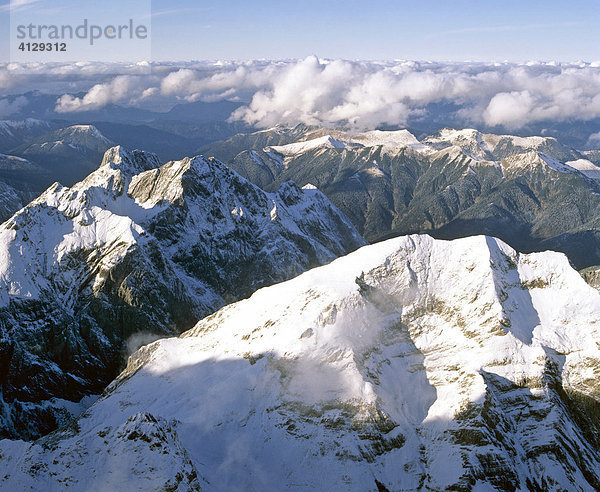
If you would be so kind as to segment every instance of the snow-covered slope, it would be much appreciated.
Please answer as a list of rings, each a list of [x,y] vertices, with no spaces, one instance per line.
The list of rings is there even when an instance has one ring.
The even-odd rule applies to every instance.
[[[284,148],[295,148],[297,152],[283,155],[273,151],[265,152],[265,141],[278,141],[275,130],[235,137],[214,147],[215,156],[224,155],[228,165],[263,189],[272,190],[284,181],[291,180],[301,185],[313,183],[348,217],[367,240],[373,242],[393,236],[421,232],[448,239],[483,234],[499,237],[518,250],[530,252],[549,249],[564,252],[578,269],[600,263],[600,171],[593,153],[585,154],[563,145],[553,138],[537,136],[526,137],[488,134],[471,129],[457,130],[446,129],[420,140],[406,130],[388,131],[374,130],[358,134],[321,128],[296,128],[287,132]],[[328,144],[323,132],[341,142],[355,146],[341,148]]]
[[[74,401],[91,392],[100,392],[117,373],[122,361],[125,342],[132,335],[148,333],[163,335],[179,333],[227,302],[246,297],[258,288],[294,276],[311,267],[322,264],[365,244],[351,224],[317,189],[301,189],[292,183],[284,183],[276,193],[266,193],[216,160],[199,157],[161,164],[155,156],[139,151],[127,152],[118,146],[107,151],[100,168],[70,189],[57,183],[0,227],[0,396],[7,404],[0,407],[0,435],[34,437],[54,428],[60,420],[61,411],[49,409],[47,401],[55,397]]]
[[[574,161],[569,161],[565,162],[566,165],[571,167],[579,171],[583,174],[590,178],[595,179],[600,179],[600,166],[586,159],[578,159]]]
[[[96,128],[92,125],[75,125],[57,129],[39,136],[33,139],[29,139],[21,145],[12,149],[11,153],[25,157],[51,174],[53,179],[70,186],[80,181],[96,169],[105,151],[115,145]],[[42,189],[47,188],[53,181],[48,181]]]
[[[388,151],[409,147],[419,152],[428,153],[433,152],[432,148],[422,143],[411,133],[407,130],[388,131],[374,130],[352,136],[350,141],[362,144],[367,147],[382,146]]]
[[[25,139],[47,132],[52,126],[49,122],[32,118],[28,118],[24,120],[0,120],[0,145],[4,148],[11,145],[13,146],[19,144]]]
[[[62,128],[49,133],[42,136],[25,148],[22,153],[26,155],[32,154],[59,153],[63,153],[68,148],[81,151],[81,152],[102,153],[115,144],[100,133],[98,129],[92,125],[73,125],[68,127]]]
[[[50,124],[48,122],[41,120],[32,118],[28,118],[24,120],[0,120],[0,131],[4,132],[7,134],[12,134],[17,131],[25,129],[30,129],[40,127],[45,128],[49,128]]]
[[[598,429],[600,358],[600,293],[587,285],[562,254],[549,252],[520,255],[498,240],[481,236],[446,242],[423,236],[406,236],[369,246],[289,281],[257,291],[250,298],[228,306],[201,321],[181,337],[161,340],[140,349],[130,358],[127,368],[92,407],[71,425],[34,443],[2,441],[1,487],[9,489],[60,490],[69,484],[72,488],[135,490],[287,490],[597,490],[600,485],[600,459]]]
[[[485,134],[473,129],[464,129],[460,130],[450,129],[443,129],[435,135],[425,138],[422,143],[440,150],[454,145],[462,148],[464,152],[479,160],[498,160],[533,150],[545,153],[560,161],[576,159],[581,156],[574,150],[560,144],[555,138],[538,136],[522,137],[511,135],[505,135]]]
[[[328,135],[299,141],[294,143],[278,146],[270,146],[263,149],[267,152],[271,151],[280,154],[289,159],[317,149],[354,149],[364,147],[383,147],[386,152],[395,153],[402,149],[409,147],[419,152],[431,153],[434,149],[418,141],[416,137],[406,130],[390,131],[373,130],[354,135],[346,132],[338,131],[331,131],[336,136]]]
[[[329,135],[324,136],[308,140],[285,145],[267,147],[266,150],[271,150],[285,156],[292,156],[300,154],[319,148],[336,148],[338,149],[351,148],[352,144],[337,139]]]

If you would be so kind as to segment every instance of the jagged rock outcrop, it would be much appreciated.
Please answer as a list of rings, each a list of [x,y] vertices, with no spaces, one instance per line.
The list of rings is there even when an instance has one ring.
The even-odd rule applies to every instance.
[[[600,265],[596,265],[587,268],[580,271],[580,273],[586,282],[590,285],[600,291]]]
[[[217,161],[200,157],[161,164],[155,156],[139,151],[127,152],[118,146],[107,151],[99,169],[69,189],[57,183],[0,227],[0,402],[0,437],[36,438],[70,419],[67,407],[89,393],[100,393],[123,366],[126,342],[177,334],[226,303],[246,297],[258,288],[293,277],[305,270],[327,262],[365,244],[349,221],[314,187],[302,189],[291,183],[284,183],[276,193],[266,193]]]

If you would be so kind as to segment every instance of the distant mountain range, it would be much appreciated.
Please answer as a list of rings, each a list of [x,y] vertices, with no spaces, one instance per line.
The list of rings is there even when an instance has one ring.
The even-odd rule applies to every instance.
[[[200,141],[144,125],[100,122],[96,125],[73,125],[52,129],[56,122],[30,120],[0,122],[0,141],[10,145],[21,143],[8,149],[0,147],[6,157],[0,158],[0,180],[4,186],[0,220],[4,220],[55,181],[69,187],[94,170],[104,151],[116,142],[139,148],[152,141],[150,148],[172,149],[164,154],[188,153],[214,156],[260,187],[272,191],[286,181],[315,185],[345,213],[364,237],[371,242],[402,234],[427,233],[440,238],[453,238],[476,234],[489,234],[502,239],[520,251],[554,250],[566,252],[577,269],[600,264],[599,212],[600,151],[580,151],[564,145],[554,138],[487,134],[472,130],[442,130],[419,140],[407,130],[352,133],[301,125],[294,128],[278,128],[236,135],[207,145],[197,145]],[[172,113],[183,119],[192,117],[187,112],[206,107],[205,103],[174,108]],[[223,105],[219,106],[221,118],[236,105]],[[165,121],[169,125],[188,124]]]
[[[22,94],[9,95],[6,99],[11,102],[17,99],[24,101],[15,112],[9,115],[10,119],[16,120],[25,119],[60,120],[73,122],[88,121],[97,121],[131,123],[145,123],[157,120],[189,122],[190,123],[205,123],[218,121],[223,122],[227,120],[233,111],[245,103],[229,101],[206,102],[198,101],[175,104],[169,111],[158,111],[114,104],[106,105],[98,109],[85,109],[77,111],[59,112],[56,108],[60,95],[43,93],[38,91],[33,91]],[[86,93],[75,93],[70,96],[82,98]]]
[[[138,124],[100,121],[95,124],[70,124],[57,120],[48,121],[29,118],[25,120],[0,120],[0,181],[5,190],[7,186],[20,198],[16,201],[3,199],[0,208],[0,222],[5,220],[16,211],[56,181],[69,186],[81,180],[96,168],[104,152],[116,142],[122,143],[129,148],[146,148],[158,153],[164,161],[193,154],[200,144],[230,136],[232,131],[227,124],[218,122],[194,124],[186,122],[167,120],[145,124]],[[185,111],[174,111],[184,117]]]
[[[94,125],[109,138],[131,148],[140,147],[156,153],[164,160],[179,158],[192,154],[199,146],[229,137],[236,133],[252,131],[246,124],[239,122],[230,122],[229,118],[232,112],[243,104],[242,102],[225,101],[209,102],[198,101],[175,104],[169,111],[160,111],[110,104],[98,109],[85,109],[80,111],[56,112],[56,106],[60,95],[48,94],[35,91],[22,94],[17,94],[7,97],[8,102],[17,99],[27,101],[12,114],[6,116],[9,120],[16,121],[27,120],[32,121],[36,120],[41,121],[51,129],[62,128],[76,124]],[[0,152],[5,152],[24,142],[17,140],[10,145],[4,144],[0,122]],[[83,97],[85,93],[74,93],[72,97]]]
[[[408,131],[374,131],[357,134],[311,127],[301,126],[292,129],[278,128],[236,136],[200,149],[202,153],[219,158],[242,175],[265,189],[275,189],[281,182],[292,180],[301,185],[309,183],[319,187],[347,216],[370,243],[395,235],[427,233],[440,238],[454,238],[477,234],[488,234],[502,239],[520,251],[554,250],[565,252],[577,268],[600,264],[600,168],[597,151],[582,152],[563,145],[554,138],[484,134],[474,130],[444,130],[419,140]]]
[[[115,144],[99,132],[97,128],[91,125],[73,125],[68,127],[58,129],[35,138],[24,144],[15,148],[11,152],[36,163],[46,171],[46,175],[51,176],[53,180],[69,185],[82,179],[94,170],[106,150]]]
[[[91,125],[74,125],[49,131],[54,125],[48,122],[32,119],[20,121],[0,121],[0,148],[9,154],[0,154],[0,182],[4,188],[9,187],[16,199],[8,199],[6,193],[0,198],[0,223],[5,220],[56,181],[70,185],[82,179],[95,169],[105,151],[114,144]]]

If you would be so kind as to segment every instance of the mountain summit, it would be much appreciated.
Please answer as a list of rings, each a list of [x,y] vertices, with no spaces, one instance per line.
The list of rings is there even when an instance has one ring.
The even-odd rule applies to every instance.
[[[3,488],[48,490],[66,485],[93,488],[197,490],[203,487],[226,490],[339,489],[368,490],[597,490],[600,486],[600,460],[598,430],[600,358],[599,341],[600,293],[586,284],[561,253],[519,254],[497,239],[481,236],[447,242],[424,236],[407,236],[368,246],[286,282],[256,291],[250,298],[228,306],[206,318],[178,338],[164,339],[142,348],[131,356],[126,369],[100,399],[71,425],[34,443],[2,441]]]
[[[49,431],[69,417],[63,400],[76,401],[91,393],[99,393],[122,367],[126,340],[178,334],[225,304],[246,297],[258,288],[293,277],[307,269],[328,262],[366,243],[349,222],[315,187],[300,188],[292,183],[285,183],[274,193],[264,192],[216,160],[197,157],[161,164],[153,154],[116,147],[109,149],[97,170],[69,189],[57,183],[0,226],[0,400],[0,436],[32,438]]]

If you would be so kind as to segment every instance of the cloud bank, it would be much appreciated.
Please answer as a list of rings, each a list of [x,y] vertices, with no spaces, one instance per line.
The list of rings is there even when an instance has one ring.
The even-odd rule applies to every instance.
[[[110,69],[100,65],[28,66],[18,71],[21,81],[16,86],[7,66],[0,67],[0,90],[6,91],[10,85],[21,87],[32,81],[42,85],[45,76],[49,85],[65,92],[56,102],[56,112],[63,113],[100,108],[110,104],[147,107],[172,105],[179,101],[204,101],[235,100],[247,103],[232,114],[231,118],[259,127],[301,123],[362,129],[384,126],[402,126],[419,119],[426,119],[437,105],[450,105],[455,118],[468,124],[517,130],[535,122],[587,121],[600,117],[600,63],[578,63],[566,64],[533,62],[526,64],[445,63],[400,61],[390,62],[363,62],[339,60],[322,60],[312,56],[302,60],[211,63],[203,62],[180,64],[156,63],[148,74],[138,74],[135,66],[122,67],[121,75],[110,75]],[[77,94],[75,89],[84,90],[84,95]]]

